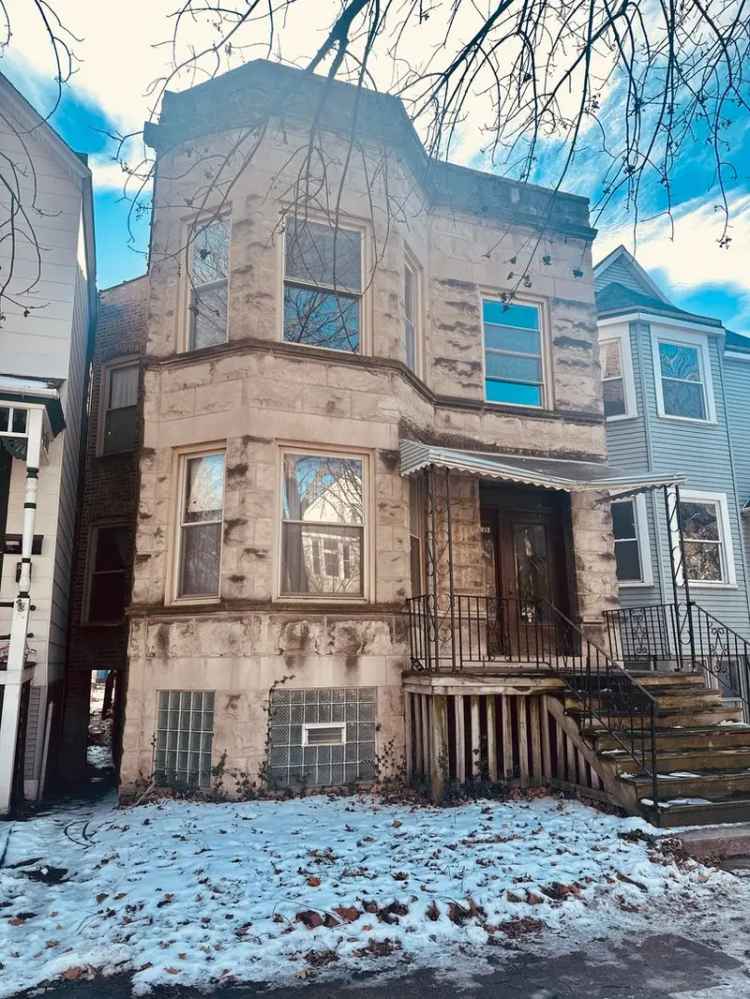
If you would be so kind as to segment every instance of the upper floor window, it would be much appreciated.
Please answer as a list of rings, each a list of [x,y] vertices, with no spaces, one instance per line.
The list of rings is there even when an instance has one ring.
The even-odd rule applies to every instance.
[[[424,570],[424,538],[425,502],[423,482],[422,478],[411,478],[409,482],[409,521],[411,597],[422,595],[424,588],[423,584]]]
[[[230,222],[228,218],[222,218],[198,224],[192,234],[189,249],[190,313],[189,348],[194,349],[225,343],[227,339],[228,313],[228,278],[229,268]]]
[[[509,303],[493,300],[483,300],[483,313],[485,357],[485,399],[490,402],[526,406],[541,407],[544,403],[544,385],[542,356],[541,311],[536,305]]]
[[[659,415],[702,421],[714,420],[713,404],[707,346],[705,342],[694,338],[658,337],[655,342],[655,366],[657,374],[657,399]]]
[[[641,495],[623,500],[613,501],[611,505],[617,578],[620,584],[636,584],[651,585],[653,581],[648,536],[648,525],[645,498]]]
[[[604,412],[605,418],[610,419],[634,415],[634,406],[629,381],[626,375],[630,359],[625,357],[624,340],[618,337],[610,339],[605,339],[600,342]]]
[[[93,624],[115,624],[123,621],[127,599],[128,569],[130,561],[131,531],[127,525],[100,525],[92,533],[88,567],[88,593],[85,620]]]
[[[332,226],[314,221],[289,218],[285,234],[284,316],[283,339],[290,342],[358,353],[361,348],[362,236],[358,230]]]
[[[101,430],[101,454],[109,454],[132,450],[136,447],[138,434],[137,411],[139,372],[139,363],[130,363],[111,367],[103,370],[104,386],[103,418]]]
[[[178,550],[177,597],[215,597],[219,596],[224,493],[224,452],[213,452],[205,454],[185,456],[182,460]]]
[[[722,494],[704,494],[683,492],[680,507],[680,519],[684,542],[684,570],[689,581],[698,584],[734,584],[736,579],[729,526],[726,496]]]
[[[404,312],[406,365],[417,374],[418,358],[418,274],[416,269],[407,259],[404,270]]]
[[[302,596],[320,595],[350,597],[362,597],[364,593],[363,559],[365,538],[364,458],[358,457],[293,452],[284,454],[283,464],[281,595]]]

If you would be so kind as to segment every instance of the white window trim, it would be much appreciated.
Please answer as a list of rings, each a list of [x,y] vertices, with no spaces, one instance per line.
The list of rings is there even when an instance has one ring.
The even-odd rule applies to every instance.
[[[638,417],[637,401],[629,326],[623,328],[607,329],[605,333],[599,337],[600,348],[608,342],[618,342],[620,347],[620,355],[621,361],[625,408],[625,413],[611,416],[605,418],[607,423],[612,423]],[[602,384],[604,384],[604,371],[602,367]]]
[[[172,534],[173,540],[173,556],[169,561],[169,566],[167,583],[168,605],[199,605],[220,603],[221,597],[221,584],[224,548],[223,539],[223,527],[226,503],[226,443],[194,449],[181,449],[176,454],[176,474],[177,478],[176,501],[173,505],[174,525]],[[179,595],[179,585],[182,549],[182,515],[185,496],[187,463],[190,459],[208,456],[214,454],[224,454],[224,471],[222,501],[222,513],[220,537],[219,576],[218,591],[216,595]]]
[[[545,305],[542,301],[529,298],[514,298],[512,304],[533,307],[537,309],[539,315],[540,359],[542,375],[541,390],[541,401],[539,405],[519,403],[497,402],[486,399],[486,351],[485,326],[483,312],[483,304],[485,300],[503,303],[503,298],[496,292],[486,292],[479,288],[479,306],[482,335],[481,341],[482,383],[482,399],[485,405],[492,407],[509,407],[526,410],[537,411],[550,411],[553,407],[553,402],[549,375],[552,369],[548,354],[547,319]]]
[[[360,236],[361,260],[361,290],[359,294],[360,311],[359,348],[356,352],[344,351],[338,348],[292,342],[284,340],[284,289],[286,282],[286,217],[282,237],[278,242],[280,250],[279,273],[280,277],[279,292],[279,341],[293,347],[329,351],[332,355],[349,354],[356,356],[366,356],[370,354],[370,323],[369,316],[370,300],[369,287],[371,283],[367,280],[370,264],[369,239],[369,229],[366,222],[346,217],[339,217],[336,227],[340,229],[358,232]],[[331,227],[331,219],[323,213],[310,211],[304,220]],[[357,294],[352,290],[341,286],[338,290],[345,294]],[[291,210],[285,214],[294,215]],[[295,283],[293,277],[290,283]],[[306,284],[298,280],[297,283]]]
[[[287,444],[280,442],[277,448],[276,477],[277,486],[276,513],[274,520],[274,547],[276,566],[273,576],[273,601],[282,603],[360,605],[371,602],[375,589],[375,533],[374,490],[371,486],[373,474],[372,453],[355,448],[332,448],[316,444]],[[283,567],[283,491],[284,457],[287,453],[311,456],[326,456],[344,458],[355,458],[362,461],[364,522],[362,526],[363,551],[361,557],[362,595],[332,594],[283,594],[282,589]]]
[[[183,277],[181,295],[181,307],[179,311],[181,328],[179,332],[179,353],[194,353],[198,350],[207,350],[212,348],[196,348],[191,345],[192,321],[190,309],[192,287],[190,277],[191,256],[193,243],[192,234],[194,229],[205,222],[225,221],[229,227],[229,237],[227,275],[227,319],[224,344],[229,342],[230,311],[230,298],[231,290],[233,226],[231,206],[227,205],[220,211],[212,212],[209,208],[198,217],[194,216],[183,222],[183,241],[184,251],[181,255],[183,270]],[[220,344],[212,346],[223,346]]]
[[[653,325],[651,330],[655,388],[658,416],[663,419],[696,424],[713,424],[717,422],[708,337],[704,334],[700,334]],[[661,362],[659,351],[660,342],[668,343],[697,348],[702,380],[706,415],[705,419],[670,414],[666,414],[663,393]]]
[[[98,405],[96,436],[96,456],[100,457],[118,454],[130,454],[138,449],[137,442],[131,450],[104,452],[104,442],[106,415],[109,410],[108,404],[111,384],[111,375],[114,370],[130,367],[139,368],[139,388],[136,400],[136,419],[140,394],[140,362],[137,356],[130,355],[108,361],[102,364],[100,371],[100,391]]]
[[[302,746],[305,747],[309,745],[318,746],[334,746],[343,745],[347,742],[346,733],[347,722],[334,722],[302,723]],[[336,728],[342,732],[342,737],[340,742],[314,743],[309,743],[308,738],[309,731],[315,729],[325,729],[328,728]]]
[[[726,578],[719,581],[689,580],[690,589],[737,589],[735,556],[729,514],[728,500],[726,493],[684,490],[680,489],[680,502],[715,503],[719,512],[719,527]],[[678,571],[678,585],[684,587],[683,570]],[[678,540],[676,529],[672,541],[674,546],[678,544]]]
[[[638,545],[639,559],[641,567],[641,580],[618,580],[618,587],[625,588],[652,587],[654,582],[646,497],[642,492],[632,497],[625,497],[619,500],[614,496],[612,502],[624,502],[630,499],[634,503],[636,538]]]

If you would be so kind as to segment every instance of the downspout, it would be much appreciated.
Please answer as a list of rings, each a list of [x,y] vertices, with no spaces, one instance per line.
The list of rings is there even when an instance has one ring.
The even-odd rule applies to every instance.
[[[31,559],[36,512],[36,500],[41,452],[44,412],[41,407],[27,410],[27,431],[26,478],[21,553],[21,565],[17,593],[13,603],[7,666],[4,677],[2,715],[0,719],[0,816],[9,814],[11,808],[23,685],[30,677],[26,675],[25,654],[31,606]]]

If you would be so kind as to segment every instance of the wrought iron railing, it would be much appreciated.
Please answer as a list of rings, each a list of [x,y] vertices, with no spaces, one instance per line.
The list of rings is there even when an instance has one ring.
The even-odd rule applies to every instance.
[[[725,696],[739,699],[742,704],[745,722],[750,724],[750,642],[694,601],[676,604],[668,603],[626,608],[606,612],[605,617],[611,657],[631,667],[674,669],[678,671],[704,671]]]
[[[433,672],[459,672],[493,665],[497,667],[508,664],[552,672],[561,678],[578,703],[581,730],[586,733],[595,728],[603,729],[634,761],[639,772],[651,777],[653,801],[658,801],[656,745],[656,700],[644,687],[562,612],[547,601],[457,594],[440,598],[427,594],[408,600],[411,664],[414,670]]]

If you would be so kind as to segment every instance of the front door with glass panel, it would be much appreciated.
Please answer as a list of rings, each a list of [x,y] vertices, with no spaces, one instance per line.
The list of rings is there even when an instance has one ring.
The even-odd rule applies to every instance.
[[[496,631],[490,644],[492,654],[532,659],[559,652],[559,619],[553,607],[567,613],[563,512],[556,502],[536,502],[531,493],[520,495],[516,509],[511,505],[512,501],[500,501],[483,509],[483,527],[485,578],[488,596],[496,598]]]

